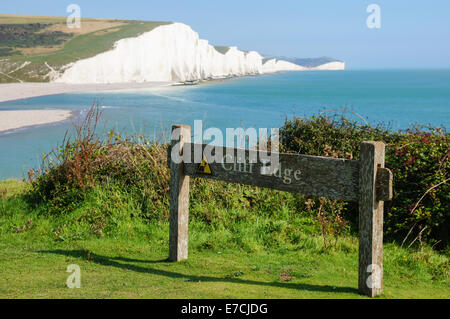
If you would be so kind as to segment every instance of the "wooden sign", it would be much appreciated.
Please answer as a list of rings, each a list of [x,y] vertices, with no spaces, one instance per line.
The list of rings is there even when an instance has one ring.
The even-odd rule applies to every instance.
[[[384,167],[384,144],[380,142],[361,142],[361,161],[294,154],[268,154],[260,151],[246,150],[207,145],[194,144],[190,142],[190,126],[176,125],[171,128],[180,132],[179,138],[172,141],[168,156],[168,163],[171,170],[170,193],[170,261],[179,261],[188,258],[189,177],[210,179],[243,184],[314,196],[325,197],[340,200],[359,202],[359,289],[360,293],[373,297],[382,291],[382,249],[383,201],[392,200],[392,173]],[[271,155],[277,155],[278,163],[276,169],[268,169],[267,164],[263,159]],[[178,164],[170,158],[171,151],[175,146],[185,160]],[[201,156],[201,163],[194,163],[193,159],[197,157],[199,152]]]

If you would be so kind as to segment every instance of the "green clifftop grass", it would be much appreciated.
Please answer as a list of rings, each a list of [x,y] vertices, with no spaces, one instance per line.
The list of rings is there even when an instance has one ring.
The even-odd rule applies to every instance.
[[[31,208],[25,196],[28,185],[19,181],[0,182],[0,188],[9,190],[0,205],[0,298],[361,298],[357,291],[358,239],[352,235],[343,236],[326,249],[317,223],[313,217],[284,209],[269,214],[250,209],[217,209],[212,211],[207,202],[191,207],[189,254],[189,260],[179,263],[169,263],[165,261],[168,255],[168,221],[163,219],[151,221],[136,217],[138,206],[132,195],[117,186],[107,185],[96,187],[74,210],[63,215],[52,215],[38,208]],[[448,257],[434,252],[428,247],[422,251],[400,248],[394,244],[384,244],[384,293],[378,298],[449,298]],[[66,267],[71,264],[80,265],[82,277],[82,289],[68,289],[65,284],[67,278]],[[239,196],[229,197],[230,202],[242,200]],[[109,211],[109,215],[99,215],[98,211]]]

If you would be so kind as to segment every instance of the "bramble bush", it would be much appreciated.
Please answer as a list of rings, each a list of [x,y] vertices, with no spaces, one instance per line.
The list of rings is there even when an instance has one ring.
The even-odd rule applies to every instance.
[[[385,202],[384,231],[385,238],[389,240],[396,240],[409,245],[414,241],[420,244],[427,242],[438,247],[444,247],[448,245],[450,224],[450,187],[449,178],[450,158],[450,140],[445,128],[425,127],[416,126],[406,130],[397,132],[389,130],[384,124],[376,126],[363,125],[342,116],[328,116],[321,115],[308,118],[296,118],[286,121],[280,132],[282,152],[297,153],[353,159],[359,160],[359,152],[360,142],[372,140],[386,142],[386,167],[392,170],[394,178],[393,184],[394,190],[394,197],[392,201]],[[345,203],[344,216],[356,226],[358,214],[357,204]]]
[[[79,209],[90,210],[89,220],[107,227],[118,207],[123,207],[122,211],[128,211],[131,217],[151,221],[167,221],[169,217],[169,190],[170,171],[167,164],[167,153],[168,145],[152,141],[144,136],[132,136],[126,137],[110,132],[103,139],[95,133],[98,121],[101,115],[98,107],[94,106],[88,113],[84,122],[77,126],[73,140],[67,139],[50,154],[45,157],[41,169],[29,171],[28,176],[29,181],[28,202],[43,213],[56,216],[70,214]],[[228,183],[192,178],[190,202],[192,207],[190,214],[192,218],[213,227],[224,227],[236,221],[236,214],[223,215],[220,211],[253,211],[255,216],[268,216],[274,219],[284,211],[301,211],[305,206],[301,197],[293,194]],[[86,208],[93,195],[100,193],[102,203],[94,208]]]
[[[59,31],[46,31],[45,29],[53,25],[51,24],[30,23],[28,24],[0,24],[0,42],[2,46],[16,48],[26,48],[40,46],[49,46],[60,45],[73,36],[73,33],[67,33]]]

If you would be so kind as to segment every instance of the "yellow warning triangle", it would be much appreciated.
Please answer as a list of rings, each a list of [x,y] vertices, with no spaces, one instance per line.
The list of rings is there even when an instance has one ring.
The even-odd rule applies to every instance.
[[[204,174],[212,174],[211,169],[209,164],[207,163],[206,158],[203,158],[203,159],[199,167],[199,173]]]

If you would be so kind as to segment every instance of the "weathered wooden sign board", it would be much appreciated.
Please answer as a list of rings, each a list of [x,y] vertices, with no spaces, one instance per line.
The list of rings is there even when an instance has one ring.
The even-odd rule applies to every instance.
[[[262,187],[291,192],[355,202],[359,202],[359,290],[361,294],[373,297],[382,292],[382,279],[383,263],[382,259],[383,243],[383,202],[392,200],[392,172],[384,167],[385,145],[381,142],[361,142],[360,161],[294,154],[279,154],[279,169],[271,174],[263,174],[265,163],[249,160],[261,152],[207,145],[192,144],[190,140],[191,136],[190,126],[174,125],[171,130],[178,130],[179,138],[172,140],[168,164],[171,170],[170,193],[170,235],[169,260],[180,261],[188,258],[189,177],[211,179]],[[202,150],[203,159],[200,164],[189,161],[174,162],[170,156],[171,150],[176,147],[180,155],[190,155],[193,160],[195,151]],[[215,161],[212,157],[216,154],[223,154],[222,161]]]

